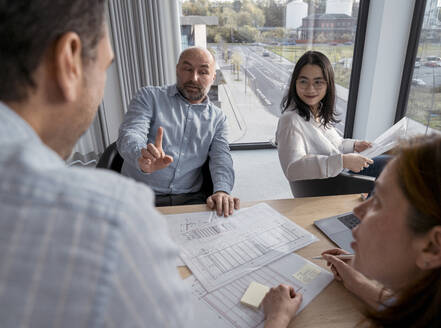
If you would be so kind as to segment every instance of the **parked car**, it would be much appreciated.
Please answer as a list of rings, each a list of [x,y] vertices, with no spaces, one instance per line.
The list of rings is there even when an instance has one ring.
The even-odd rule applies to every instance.
[[[270,55],[269,51],[265,50],[264,50],[262,54],[263,57],[269,57]]]
[[[439,65],[440,64],[436,61],[428,61],[424,63],[424,66],[429,67],[438,67]]]
[[[414,66],[415,68],[419,68],[421,65],[421,59],[420,57],[416,57]]]
[[[426,86],[426,81],[425,83],[422,79],[414,78],[413,78],[411,83],[412,85],[421,86]]]

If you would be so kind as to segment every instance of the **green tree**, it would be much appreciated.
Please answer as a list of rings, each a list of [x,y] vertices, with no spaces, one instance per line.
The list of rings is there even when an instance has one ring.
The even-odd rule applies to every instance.
[[[239,27],[239,29],[237,31],[237,38],[239,41],[250,42],[256,42],[258,38],[259,31],[254,27],[246,25],[247,26]]]
[[[283,28],[276,28],[274,29],[262,32],[261,34],[262,36],[262,40],[264,40],[266,42],[270,42],[279,41],[285,38],[285,29]]]
[[[183,15],[186,16],[192,15],[201,16],[207,16],[209,12],[209,1],[207,0],[189,0],[191,1],[184,2],[182,6]]]
[[[264,25],[265,20],[265,16],[263,10],[258,7],[253,1],[249,0],[243,0],[242,7],[240,14],[244,13],[249,15],[249,17],[245,17],[246,21],[243,22],[245,23],[241,25],[239,21],[239,26],[244,25],[248,25],[256,27],[260,27]]]
[[[286,4],[279,1],[271,0],[261,0],[257,2],[258,7],[263,10],[265,19],[264,27],[283,27],[285,22],[285,14]]]
[[[315,36],[315,41],[319,43],[322,43],[327,41],[327,39],[324,34],[325,33],[320,33]]]

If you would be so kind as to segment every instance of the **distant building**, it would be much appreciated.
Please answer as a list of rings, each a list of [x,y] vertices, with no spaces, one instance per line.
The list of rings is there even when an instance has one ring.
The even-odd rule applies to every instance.
[[[326,14],[345,14],[349,16],[353,16],[352,15],[353,0],[327,0],[326,3]]]
[[[328,42],[337,41],[337,42],[353,40],[355,38],[356,26],[356,18],[346,14],[314,14],[303,18],[302,26],[300,28],[302,40],[313,40],[317,42]]]
[[[207,47],[206,26],[209,25],[218,25],[218,17],[214,16],[181,16],[181,43],[182,49],[192,46],[197,46],[205,48]]]
[[[286,7],[285,20],[285,28],[288,29],[295,29],[299,28],[302,24],[302,19],[307,16],[308,10],[308,5],[301,0],[292,0],[287,3]]]

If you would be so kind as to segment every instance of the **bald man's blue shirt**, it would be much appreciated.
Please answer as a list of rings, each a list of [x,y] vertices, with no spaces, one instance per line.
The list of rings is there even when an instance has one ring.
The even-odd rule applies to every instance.
[[[148,187],[106,170],[67,167],[62,159],[42,142],[32,128],[12,110],[0,102],[0,319],[0,327],[183,327],[191,320],[192,308],[188,301],[190,291],[184,286],[175,266],[178,250],[169,237],[164,219],[153,207],[153,193]]]
[[[122,174],[147,184],[158,194],[179,194],[196,192],[200,190],[202,183],[201,167],[209,156],[210,160],[210,170],[214,188],[214,192],[219,191],[231,193],[234,183],[234,171],[227,138],[227,126],[226,117],[222,111],[211,103],[208,97],[200,104],[190,104],[178,91],[176,85],[159,87],[145,87],[139,90],[131,102],[123,123],[120,128],[117,144],[119,152],[124,159]],[[150,174],[143,173],[139,168],[138,159],[141,155],[141,149],[146,147],[148,143],[154,143],[158,127],[164,128],[163,147],[165,153],[173,157],[174,161],[167,167]]]

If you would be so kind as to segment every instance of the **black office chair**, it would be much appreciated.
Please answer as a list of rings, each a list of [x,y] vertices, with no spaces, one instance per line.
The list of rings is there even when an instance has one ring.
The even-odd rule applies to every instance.
[[[323,179],[301,180],[290,182],[293,194],[295,198],[306,197],[325,196],[336,195],[362,193],[368,193],[372,191],[374,187],[375,179],[376,178],[372,177],[343,172],[335,177]]]
[[[112,170],[116,172],[120,173],[123,163],[123,159],[120,155],[117,150],[116,142],[114,142],[107,147],[101,156],[96,166],[98,168],[103,168]]]
[[[116,172],[120,173],[124,161],[117,149],[116,142],[114,142],[107,147],[101,156],[96,166],[98,168],[103,168],[112,170]],[[213,194],[213,184],[209,168],[209,157],[205,162],[202,167],[202,174],[203,180],[200,192],[202,192],[208,197]]]

